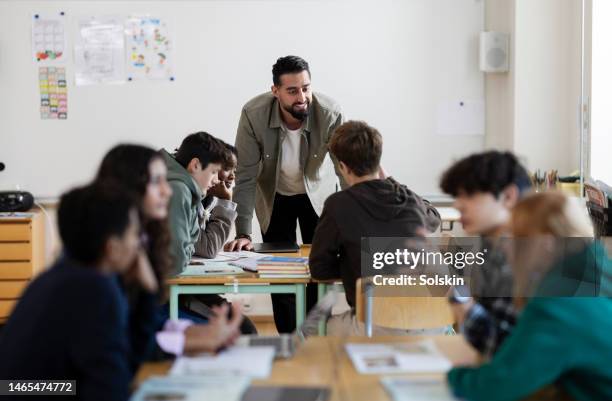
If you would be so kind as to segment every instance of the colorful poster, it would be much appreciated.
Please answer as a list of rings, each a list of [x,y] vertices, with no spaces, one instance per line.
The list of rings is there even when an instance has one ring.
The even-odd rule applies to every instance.
[[[97,18],[93,17],[88,19],[79,20],[75,44],[75,85],[84,85],[116,83],[125,83],[125,53],[123,20],[119,17],[107,17]]]
[[[66,57],[65,51],[66,47],[65,26],[65,17],[63,11],[54,18],[44,18],[39,14],[33,15],[32,36],[32,43],[33,57],[35,61],[44,64],[55,61],[64,61]]]
[[[125,30],[126,36],[127,70],[128,81],[142,79],[156,80],[163,79],[174,80],[173,69],[173,52],[174,44],[170,37],[170,34],[166,22],[158,18],[146,17],[130,17],[126,22],[126,26]]]
[[[39,67],[39,83],[41,102],[40,107],[41,115],[41,119],[67,119],[67,88],[66,71],[64,67]]]

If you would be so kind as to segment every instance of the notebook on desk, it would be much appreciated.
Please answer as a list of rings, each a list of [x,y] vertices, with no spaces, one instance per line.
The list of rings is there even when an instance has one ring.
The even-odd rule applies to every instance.
[[[254,243],[252,251],[258,253],[290,253],[297,252],[301,249],[298,244],[294,242],[267,242],[265,243]]]

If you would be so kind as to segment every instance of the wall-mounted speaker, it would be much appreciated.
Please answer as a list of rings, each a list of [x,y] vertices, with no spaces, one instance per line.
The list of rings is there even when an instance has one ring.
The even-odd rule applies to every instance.
[[[509,68],[509,35],[505,33],[495,32],[480,32],[480,70],[484,72],[507,72]]]

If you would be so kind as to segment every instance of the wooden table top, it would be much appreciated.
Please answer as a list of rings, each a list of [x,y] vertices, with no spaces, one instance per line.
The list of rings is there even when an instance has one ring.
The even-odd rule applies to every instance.
[[[354,368],[348,356],[344,350],[344,344],[348,342],[413,342],[431,338],[443,353],[455,364],[474,364],[477,360],[477,355],[465,342],[461,336],[398,336],[370,338],[362,337],[351,337],[344,339],[337,337],[311,337],[298,348],[293,358],[284,360],[275,360],[270,377],[264,380],[253,380],[253,385],[317,386],[328,387],[332,389],[332,396],[331,401],[360,401],[389,400],[387,394],[380,384],[378,375],[361,375]],[[171,366],[171,361],[153,363],[146,363],[139,371],[134,382],[136,387],[151,375],[165,375]]]

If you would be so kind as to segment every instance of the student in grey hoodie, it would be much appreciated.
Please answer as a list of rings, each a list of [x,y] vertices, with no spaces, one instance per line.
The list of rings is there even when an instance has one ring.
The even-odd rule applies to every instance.
[[[435,231],[440,224],[440,216],[436,209],[405,186],[390,177],[386,177],[380,165],[382,150],[382,137],[378,131],[364,122],[356,121],[348,121],[336,129],[330,141],[330,152],[339,160],[340,170],[349,187],[328,197],[326,201],[314,235],[310,256],[310,271],[313,278],[318,279],[342,278],[348,304],[355,310],[355,288],[357,279],[361,277],[361,237],[406,237],[415,235],[419,230]]]
[[[163,150],[162,151],[168,170],[167,178],[173,192],[170,202],[169,211],[170,226],[172,237],[172,253],[174,258],[175,274],[181,273],[187,265],[194,254],[208,258],[214,258],[228,238],[232,224],[237,216],[236,205],[231,198],[231,191],[227,191],[224,199],[218,198],[210,213],[208,221],[202,201],[208,191],[219,183],[218,176],[226,160],[228,150],[224,142],[205,132],[197,132],[186,137],[174,156]]]
[[[214,191],[215,196],[207,209],[203,206],[203,201],[208,191],[220,184],[219,174],[232,159],[232,150],[222,141],[205,132],[198,132],[189,135],[184,139],[174,156],[163,150],[161,151],[168,169],[167,178],[172,191],[169,208],[169,222],[171,234],[171,250],[174,261],[174,275],[180,274],[188,264],[193,255],[213,259],[228,239],[232,224],[236,218],[236,205],[232,200],[232,189],[225,187],[223,191],[218,190]],[[194,320],[199,321],[198,315],[207,318],[212,314],[210,307],[227,302],[221,296],[214,295],[202,295],[182,296],[179,302],[182,309],[197,314]],[[241,327],[241,333],[256,333],[255,325],[245,317]],[[194,316],[185,315],[189,318]]]

